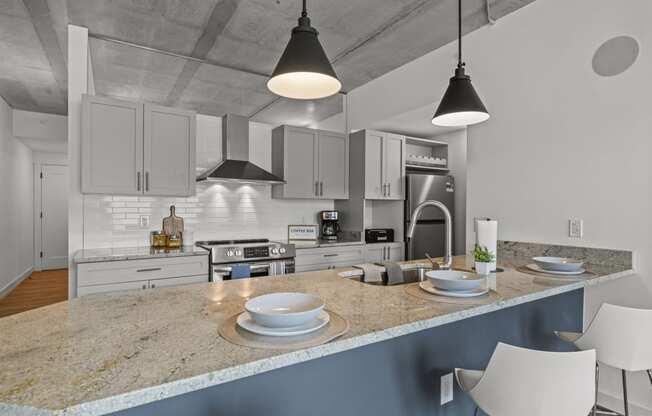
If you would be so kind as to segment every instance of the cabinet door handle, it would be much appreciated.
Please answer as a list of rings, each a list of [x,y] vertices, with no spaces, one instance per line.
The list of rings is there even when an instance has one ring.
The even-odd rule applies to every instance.
[[[391,197],[391,183],[388,183],[387,185],[388,195],[386,196]]]
[[[149,172],[145,172],[145,191],[148,192],[149,190]]]
[[[319,196],[319,181],[316,181],[315,184],[315,196]]]
[[[137,191],[141,191],[141,172],[137,172]]]
[[[320,181],[320,196],[323,196],[323,183],[324,182]]]
[[[145,272],[158,271],[162,270],[161,266],[156,268],[151,268],[137,269],[137,272]]]
[[[323,257],[336,257],[340,255],[336,253],[335,253],[331,254],[324,254]]]
[[[384,246],[383,249],[383,258],[384,260],[388,260],[387,250],[387,246]]]

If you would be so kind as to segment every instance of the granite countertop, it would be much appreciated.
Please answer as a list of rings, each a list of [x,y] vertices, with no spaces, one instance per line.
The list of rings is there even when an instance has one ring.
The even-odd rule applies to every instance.
[[[507,270],[494,276],[492,284],[503,299],[483,305],[441,303],[420,299],[405,293],[405,286],[372,286],[339,276],[344,269],[271,277],[110,294],[91,295],[0,319],[0,414],[39,415],[101,415],[175,396],[283,367],[404,335],[626,276],[633,273],[630,266],[592,266],[597,276],[587,280],[558,283],[542,282],[534,276],[518,272],[513,268],[528,262],[522,258],[503,258],[499,265]],[[303,350],[285,351],[246,348],[229,343],[218,335],[217,326],[226,318],[241,311],[246,300],[257,295],[277,291],[295,291],[313,293],[323,298],[330,309],[349,320],[350,332],[333,342]],[[455,257],[454,267],[462,268],[471,266],[471,257]],[[415,267],[418,262],[409,262],[403,268]]]
[[[124,247],[91,249],[85,249],[77,251],[72,260],[77,264],[84,263],[101,262],[127,260],[162,258],[188,256],[194,256],[209,255],[208,251],[202,248],[194,246],[184,246],[178,249],[156,249],[149,247]]]
[[[337,240],[328,240],[324,239],[312,240],[289,240],[288,243],[294,244],[296,249],[303,249],[316,248],[329,247],[344,246],[361,245],[366,244],[358,238],[350,238],[344,237]]]

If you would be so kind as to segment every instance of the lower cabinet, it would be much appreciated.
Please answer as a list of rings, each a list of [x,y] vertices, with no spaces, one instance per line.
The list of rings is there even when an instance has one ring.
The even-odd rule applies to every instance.
[[[364,262],[364,245],[350,245],[348,246],[324,247],[305,249],[297,249],[295,260],[295,272],[302,272],[331,269],[341,267],[347,267]]]
[[[186,257],[160,258],[141,260],[112,261],[91,263],[82,263],[77,266],[77,292],[79,296],[96,293],[141,289],[153,289],[159,287],[165,287],[208,282],[208,256],[190,256]]]
[[[403,242],[395,242],[393,243],[382,243],[366,244],[364,260],[369,263],[377,262],[392,261],[392,262],[403,261],[404,257]]]

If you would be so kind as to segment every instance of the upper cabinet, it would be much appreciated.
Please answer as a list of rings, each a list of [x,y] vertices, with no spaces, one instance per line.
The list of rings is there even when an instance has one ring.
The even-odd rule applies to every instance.
[[[364,198],[379,200],[404,200],[404,192],[405,164],[404,160],[405,150],[405,137],[396,134],[367,130],[364,130],[351,134],[351,163],[356,165],[363,166],[363,180]]]
[[[82,130],[82,193],[102,194],[169,196],[189,196],[195,193],[195,136],[196,122],[195,113],[189,111],[114,99],[113,98],[85,95],[83,99]]]
[[[273,186],[272,194],[274,198],[334,199],[348,199],[348,165],[349,144],[347,135],[333,132],[284,125],[274,129],[272,133],[272,173],[284,179],[286,183]]]

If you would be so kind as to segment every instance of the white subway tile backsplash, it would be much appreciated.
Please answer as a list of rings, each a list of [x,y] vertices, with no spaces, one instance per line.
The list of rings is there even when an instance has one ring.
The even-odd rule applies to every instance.
[[[195,240],[239,238],[258,238],[287,239],[287,224],[317,224],[317,213],[322,210],[333,209],[333,201],[299,200],[280,200],[271,198],[271,187],[220,183],[199,183],[197,187],[197,196],[185,198],[114,196],[84,195],[84,248],[142,246],[149,245],[149,231],[161,229],[161,219],[169,214],[169,206],[173,204],[177,207],[176,214],[184,218],[186,229],[193,231]],[[146,230],[139,227],[139,218],[143,215],[149,216],[151,226]]]

